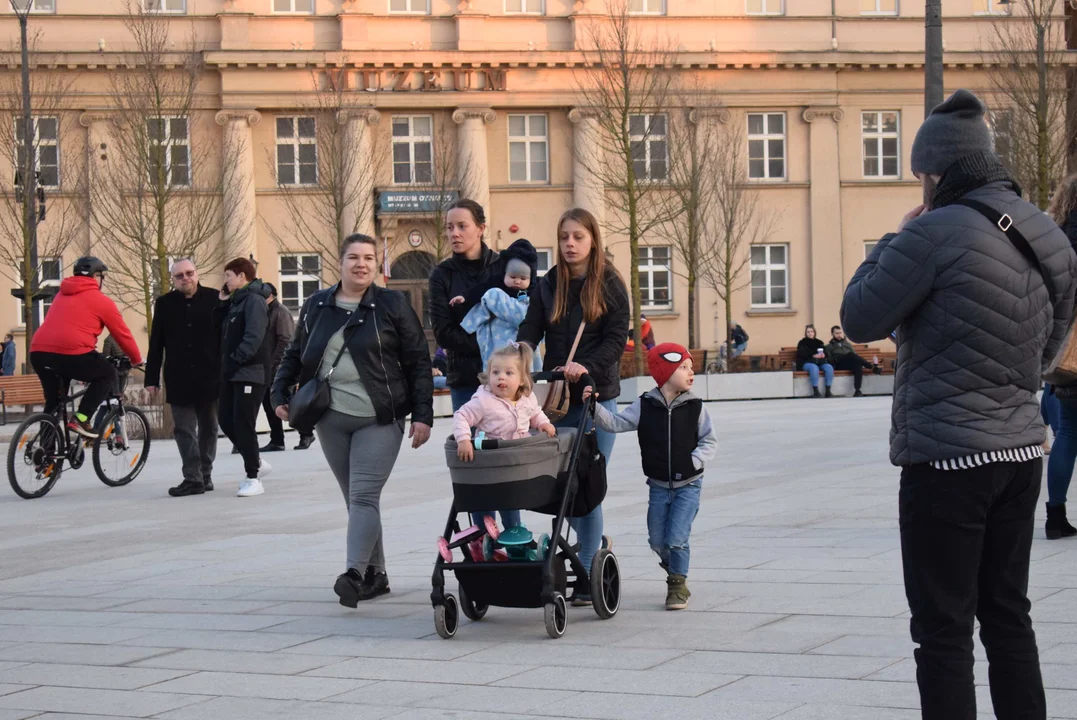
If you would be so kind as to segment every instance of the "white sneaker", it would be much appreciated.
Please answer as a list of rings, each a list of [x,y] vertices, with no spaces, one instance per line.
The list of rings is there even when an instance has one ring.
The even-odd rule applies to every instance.
[[[265,477],[271,473],[272,469],[270,463],[260,458],[259,462],[258,477],[259,479]]]
[[[264,488],[259,479],[245,479],[241,484],[236,497],[251,497],[260,495],[264,493]]]

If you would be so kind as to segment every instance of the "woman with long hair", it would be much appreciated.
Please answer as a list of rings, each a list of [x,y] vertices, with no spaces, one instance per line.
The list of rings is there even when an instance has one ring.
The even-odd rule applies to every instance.
[[[1044,390],[1044,404],[1048,418],[1052,411],[1050,394],[1057,402],[1058,426],[1047,464],[1047,479],[1048,491],[1046,533],[1048,540],[1077,535],[1077,530],[1067,521],[1066,498],[1077,457],[1077,384],[1047,386]],[[1056,190],[1048,211],[1052,218],[1064,231],[1072,244],[1077,250],[1077,174],[1065,179]]]
[[[557,264],[542,278],[532,295],[526,318],[520,328],[518,339],[534,348],[545,338],[544,371],[562,367],[567,381],[571,382],[571,406],[569,412],[556,427],[576,427],[583,411],[581,376],[589,374],[602,405],[612,412],[616,412],[616,400],[620,393],[620,362],[629,330],[629,297],[624,282],[605,254],[598,222],[589,211],[574,207],[562,215],[557,226],[558,243]],[[579,537],[581,561],[588,569],[595,554],[604,542],[602,510],[600,506],[585,517],[573,520],[572,525]],[[598,448],[609,459],[616,435],[599,429],[597,433]],[[571,602],[577,606],[591,605],[589,588],[576,587]],[[567,358],[582,323],[584,332],[571,362]]]

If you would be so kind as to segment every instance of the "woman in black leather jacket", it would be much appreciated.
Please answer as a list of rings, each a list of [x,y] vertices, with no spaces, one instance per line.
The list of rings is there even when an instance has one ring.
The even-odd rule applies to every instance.
[[[399,453],[406,417],[410,412],[412,447],[417,448],[428,440],[433,419],[432,402],[433,385],[428,347],[423,327],[405,294],[373,284],[379,269],[375,239],[357,234],[344,239],[341,251],[341,283],[312,295],[303,306],[293,339],[282,359],[272,386],[272,401],[278,416],[287,421],[291,390],[316,376],[330,385],[330,408],[315,426],[323,452],[341,488],[349,511],[346,572],[338,577],[334,589],[344,606],[356,608],[357,602],[390,592],[385,566],[379,498]]]

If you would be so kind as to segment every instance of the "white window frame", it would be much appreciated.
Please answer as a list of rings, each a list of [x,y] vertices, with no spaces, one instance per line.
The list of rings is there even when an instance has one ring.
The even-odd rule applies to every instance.
[[[63,261],[61,257],[45,257],[39,258],[38,277],[39,288],[50,287],[59,287],[62,281],[63,271]],[[42,323],[54,298],[42,298],[38,305],[38,325]],[[25,329],[24,318],[24,302],[23,298],[17,298],[17,326]],[[55,278],[46,279],[44,275],[44,267],[46,263],[56,263],[57,271]],[[16,270],[21,276],[22,258],[18,258]]]
[[[508,155],[509,171],[509,182],[515,184],[548,184],[550,175],[549,142],[549,118],[546,114],[538,113],[513,113],[508,115],[508,137],[509,151]],[[526,178],[521,180],[512,178],[512,148],[514,144],[524,145]],[[532,164],[532,145],[541,143],[544,147],[545,178],[534,178]],[[523,118],[525,123],[525,134],[515,136],[511,134],[512,118]],[[545,134],[539,135],[532,135],[532,118],[542,117],[545,127]]]
[[[788,168],[788,144],[787,139],[788,121],[785,112],[754,112],[746,114],[746,125],[748,133],[748,177],[750,181],[769,182],[783,181],[787,179]],[[750,145],[753,140],[763,142],[763,154],[764,172],[763,176],[757,177],[751,175],[751,162]],[[772,140],[782,140],[782,175],[773,177],[770,173],[770,163],[772,159],[770,153],[770,144]],[[759,134],[753,134],[750,129],[752,116],[758,116],[763,118],[764,133]],[[782,119],[782,133],[774,133],[770,131],[770,118],[779,115]]]
[[[537,274],[540,278],[544,276],[554,264],[554,250],[550,248],[535,248],[539,259]],[[546,268],[542,269],[542,259],[545,259]]]
[[[187,10],[187,0],[143,0],[142,5],[144,12],[148,13],[163,14],[186,14]],[[169,7],[169,5],[178,3],[179,9]]]
[[[409,9],[405,10],[394,10],[392,7],[393,0],[387,0],[388,10],[389,14],[398,15],[403,15],[407,14],[416,15],[429,15],[431,11],[430,8],[430,0],[405,0]],[[413,9],[418,5],[423,5],[422,9]]]
[[[883,110],[879,111],[861,111],[861,148],[862,160],[861,164],[862,176],[866,179],[892,180],[901,177],[902,170],[901,165],[901,135],[902,125],[901,112],[897,110]],[[896,139],[896,168],[894,174],[885,174],[883,166],[883,139]],[[864,148],[864,141],[870,138],[877,139],[878,154],[876,158],[878,162],[878,174],[872,175],[868,174],[864,165],[868,157]],[[895,114],[897,122],[896,132],[883,132],[882,127],[882,116],[886,114]],[[876,126],[880,129],[875,132],[870,133],[863,130],[863,120],[865,115],[876,115]]]
[[[401,114],[392,116],[390,122],[390,144],[392,175],[392,184],[398,186],[417,185],[424,186],[431,185],[436,181],[434,163],[434,119],[432,115],[418,114]],[[416,177],[415,145],[424,142],[430,143],[430,180],[425,182],[419,182]],[[405,182],[396,181],[396,173],[395,148],[396,144],[407,144],[409,151],[409,180]],[[415,118],[427,118],[430,123],[430,135],[414,135],[414,122]],[[409,136],[392,136],[392,126],[396,121],[407,118]]]
[[[34,136],[32,142],[34,150],[34,167],[38,173],[36,186],[51,189],[57,189],[61,187],[60,166],[60,149],[59,145],[60,121],[57,116],[33,116]],[[41,159],[41,147],[56,147],[56,183],[46,183],[41,180],[41,169],[44,164]],[[20,153],[22,147],[22,117],[14,119],[14,127],[15,131],[13,137],[17,145],[15,149],[14,157],[18,161],[19,167],[15,168],[17,174],[22,172]],[[56,124],[56,137],[52,139],[40,139],[39,123],[44,120],[53,120]],[[16,186],[22,187],[21,178]]]
[[[789,269],[789,245],[782,243],[774,243],[770,244],[749,245],[749,279],[750,307],[759,309],[776,308],[790,308]],[[754,285],[751,281],[751,275],[758,271],[766,272],[765,283],[767,303],[754,303]],[[772,302],[773,288],[778,287],[771,282],[771,274],[775,271],[784,271],[785,282],[783,286],[785,293],[785,302]],[[751,261],[751,250],[757,247],[765,248],[765,262],[760,265]],[[771,263],[771,250],[778,247],[783,248],[785,263]]]
[[[886,0],[873,0],[876,9],[872,11],[860,10],[860,16],[878,16],[889,17],[898,16],[900,13],[900,0],[894,0],[894,10],[892,11],[879,9],[880,3]]]
[[[641,309],[655,311],[668,311],[673,309],[672,247],[667,245],[652,246],[648,245],[640,245],[638,270],[640,279],[641,299]],[[655,277],[665,273],[668,297],[665,302],[656,302],[654,297],[656,284]],[[664,262],[656,259],[653,251],[659,249],[666,250],[666,258]],[[646,278],[646,287],[644,287],[644,278]]]
[[[748,4],[754,0],[745,0],[745,11],[746,15],[759,17],[768,16],[781,16],[785,15],[785,0],[755,0],[761,3],[763,11],[759,12],[750,10]],[[778,10],[771,10],[772,5],[777,5]]]
[[[508,15],[533,15],[540,16],[545,15],[546,8],[545,5],[545,0],[537,0],[539,6],[539,10],[530,10],[526,9],[529,3],[536,1],[534,0],[504,0],[503,8],[503,12]],[[509,3],[513,3],[524,9],[518,10],[509,8]]]
[[[146,122],[163,121],[163,139],[160,143],[156,143],[150,136],[149,130],[147,127],[147,142],[151,145],[158,144],[168,149],[165,153],[165,171],[169,187],[185,188],[191,186],[193,171],[191,160],[190,135],[190,117],[165,116],[154,118],[147,118]],[[172,149],[177,146],[183,146],[186,150],[187,181],[183,183],[172,183],[173,164],[172,157]],[[176,120],[183,120],[186,127],[186,133],[182,140],[172,137],[172,123]],[[149,181],[153,183],[153,177]]]
[[[631,10],[632,0],[628,0],[629,15],[665,15],[667,10],[667,5],[666,0],[639,0],[642,6],[641,10]]]
[[[57,0],[31,0],[29,14],[56,14],[56,4]],[[1,6],[7,12],[15,13],[15,11],[11,6],[10,2],[4,2]]]
[[[309,0],[311,5],[310,10],[296,10],[296,3],[303,0],[286,0],[291,6],[291,10],[277,10],[276,7],[277,0],[269,0],[272,14],[281,15],[311,15],[316,14],[316,0]]]
[[[316,282],[318,290],[322,289],[322,283],[321,272],[323,267],[321,255],[315,253],[280,253],[278,261],[279,281],[278,294],[279,301],[296,317],[303,305],[311,295],[303,296],[303,288],[305,283]],[[297,282],[297,296],[295,300],[295,308],[291,307],[292,300],[285,295],[284,286],[285,282]],[[313,257],[317,259],[319,271],[317,275],[304,270],[303,258]],[[286,271],[283,266],[285,258],[295,258],[297,271]]]
[[[276,168],[278,185],[290,187],[317,186],[319,169],[318,165],[317,128],[317,118],[310,116],[281,116],[275,120],[291,120],[292,137],[284,137],[279,134],[279,128],[275,121],[274,125],[275,135]],[[301,166],[305,164],[300,162],[300,146],[314,146],[314,168],[315,176],[313,182],[303,182],[301,176]],[[280,149],[282,145],[292,146],[293,150],[292,168],[293,172],[293,182],[289,183],[281,182],[280,173],[281,162],[280,155]],[[314,134],[311,138],[299,135],[299,126],[300,120],[309,120],[314,123]]]
[[[669,118],[665,113],[637,113],[629,116],[629,133],[631,133],[631,123],[634,118],[644,117],[645,131],[642,135],[629,134],[630,143],[644,142],[645,155],[644,159],[645,171],[642,176],[637,174],[636,179],[643,182],[660,183],[669,183],[669,168],[670,164],[668,138]],[[657,141],[665,143],[665,177],[654,179],[652,175],[652,144]],[[653,134],[652,129],[653,120],[658,117],[664,118],[666,132],[660,135]]]
[[[1003,16],[1012,14],[1012,3],[1003,5],[997,0],[974,0],[974,2],[986,2],[987,10],[974,9],[974,16]]]
[[[880,242],[877,240],[865,240],[864,243],[864,259],[867,259],[878,244]]]

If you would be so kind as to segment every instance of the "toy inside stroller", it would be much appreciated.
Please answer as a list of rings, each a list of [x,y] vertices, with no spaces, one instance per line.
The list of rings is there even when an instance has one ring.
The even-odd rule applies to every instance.
[[[460,613],[475,622],[483,618],[490,607],[543,608],[547,633],[555,640],[564,634],[567,624],[566,592],[570,582],[577,592],[590,593],[594,610],[604,620],[616,615],[620,598],[619,562],[610,550],[602,547],[595,555],[590,568],[585,568],[578,557],[578,546],[569,545],[567,518],[584,516],[602,502],[606,492],[606,460],[598,450],[594,429],[584,432],[593,416],[595,400],[591,397],[576,429],[562,429],[554,439],[541,434],[518,440],[485,441],[469,463],[458,459],[455,439],[450,436],[444,444],[454,497],[433,572],[431,597],[437,633],[448,640],[458,630]],[[511,530],[497,536],[493,522],[461,530],[458,514],[499,509],[526,509],[553,517],[551,533],[536,542]],[[459,599],[445,591],[445,570],[454,571],[459,585]],[[478,561],[468,550],[468,545],[482,539],[488,561]],[[561,380],[561,372],[535,374],[535,380]],[[459,547],[462,559],[451,553]],[[580,384],[591,382],[585,375]]]

